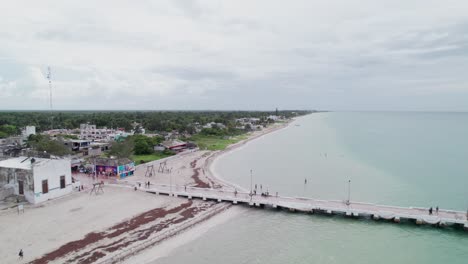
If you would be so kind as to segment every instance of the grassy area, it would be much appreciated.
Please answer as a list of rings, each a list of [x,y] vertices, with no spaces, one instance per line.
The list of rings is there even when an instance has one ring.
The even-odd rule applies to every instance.
[[[171,155],[166,154],[162,153],[152,153],[154,154],[144,155],[132,155],[131,158],[135,163],[135,165],[137,165],[141,164],[142,159],[145,163],[152,161],[157,160],[171,156]]]
[[[223,150],[228,146],[232,144],[236,143],[247,138],[246,134],[231,137],[227,138],[218,136],[211,136],[198,134],[191,137],[190,140],[195,142],[201,150],[205,149],[212,150]]]

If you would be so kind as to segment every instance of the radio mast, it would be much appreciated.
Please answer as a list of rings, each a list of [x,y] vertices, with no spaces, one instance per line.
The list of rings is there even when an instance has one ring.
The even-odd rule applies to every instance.
[[[52,117],[53,112],[52,95],[52,79],[51,70],[50,66],[48,66],[48,70],[47,77],[49,85],[49,95],[50,111],[51,111],[50,115],[51,123],[51,131],[53,128],[53,115]]]
[[[52,76],[51,74],[51,70],[50,66],[48,66],[48,70],[47,77],[49,84],[49,98],[50,106],[50,110],[53,111],[52,98],[52,84],[51,80]]]

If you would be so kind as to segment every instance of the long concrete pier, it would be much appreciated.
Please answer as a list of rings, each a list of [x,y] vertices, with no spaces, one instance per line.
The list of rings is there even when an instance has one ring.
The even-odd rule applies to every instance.
[[[408,220],[413,221],[418,224],[427,224],[435,226],[442,226],[453,225],[461,227],[468,231],[468,224],[466,212],[440,209],[436,214],[435,209],[431,216],[427,208],[390,206],[350,201],[329,200],[325,200],[297,197],[289,197],[272,195],[266,196],[258,195],[251,195],[247,192],[231,191],[226,190],[164,185],[157,185],[150,188],[140,188],[144,191],[160,195],[166,195],[191,199],[195,199],[210,200],[220,202],[227,202],[235,204],[247,204],[253,207],[269,207],[309,213],[338,214],[351,217],[369,217],[375,220],[383,219],[393,221],[397,223],[403,220]]]

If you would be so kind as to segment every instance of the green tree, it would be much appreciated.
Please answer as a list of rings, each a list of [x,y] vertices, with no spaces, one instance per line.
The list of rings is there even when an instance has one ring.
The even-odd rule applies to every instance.
[[[0,126],[0,133],[1,131],[4,136],[2,137],[6,137],[15,135],[19,134],[19,132],[16,126],[12,125],[5,125],[7,124]],[[1,138],[1,134],[0,136]]]
[[[128,138],[123,141],[119,142],[113,142],[111,146],[111,150],[109,151],[109,155],[111,156],[115,156],[119,158],[130,158],[133,153],[134,149],[134,141],[130,138]]]
[[[59,139],[53,141],[50,137],[41,135],[31,135],[29,136],[27,144],[35,150],[40,152],[44,152],[57,156],[65,156],[71,154],[71,152],[64,144],[63,140]]]
[[[153,146],[155,145],[152,138],[142,135],[136,135],[132,137],[134,141],[135,145],[134,148],[134,153],[137,155],[144,155],[153,153]]]

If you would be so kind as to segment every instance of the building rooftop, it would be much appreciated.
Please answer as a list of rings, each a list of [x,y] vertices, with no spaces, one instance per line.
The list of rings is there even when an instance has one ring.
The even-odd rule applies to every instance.
[[[17,157],[8,159],[6,160],[0,161],[0,167],[7,168],[21,169],[30,170],[32,169],[31,163],[31,159],[33,159],[33,157],[28,157],[20,156],[22,157]],[[35,162],[34,163],[35,165],[43,163],[50,161],[50,159],[40,158],[38,158],[34,157]]]

